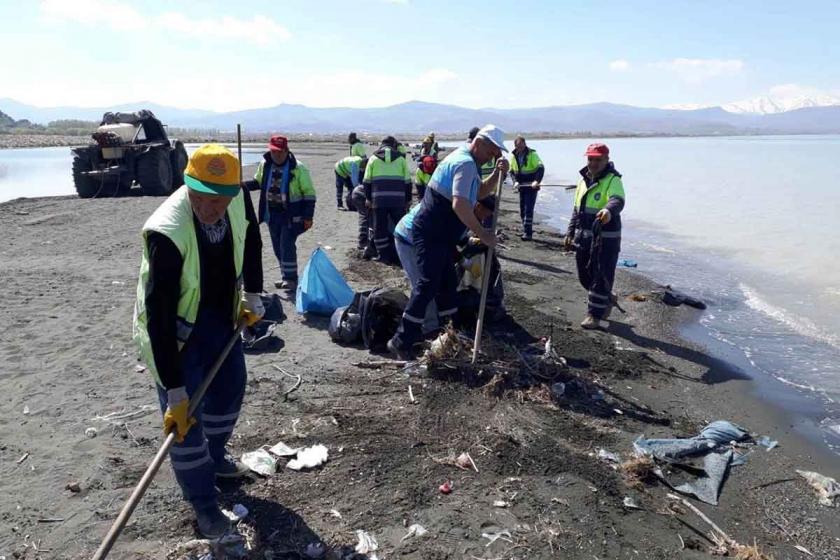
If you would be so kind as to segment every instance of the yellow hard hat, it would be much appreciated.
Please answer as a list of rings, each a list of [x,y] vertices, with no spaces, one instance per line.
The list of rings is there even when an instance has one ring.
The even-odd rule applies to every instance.
[[[232,197],[237,195],[240,191],[239,160],[230,150],[220,144],[205,144],[193,152],[184,173],[184,180],[187,187],[199,193]]]

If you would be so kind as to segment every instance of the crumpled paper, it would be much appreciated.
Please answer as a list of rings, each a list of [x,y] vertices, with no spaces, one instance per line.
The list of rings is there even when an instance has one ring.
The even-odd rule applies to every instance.
[[[316,445],[298,450],[296,458],[289,461],[285,467],[295,470],[301,470],[307,468],[313,468],[324,464],[328,459],[328,451],[327,447],[321,444]]]

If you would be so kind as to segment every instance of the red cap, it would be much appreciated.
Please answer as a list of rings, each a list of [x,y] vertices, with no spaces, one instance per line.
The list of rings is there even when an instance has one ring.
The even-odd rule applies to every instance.
[[[428,174],[432,173],[436,168],[437,163],[434,157],[430,156],[424,156],[421,161],[421,166],[423,171]]]
[[[585,156],[590,157],[594,157],[609,156],[609,148],[605,144],[601,143],[593,143],[588,146],[585,153]]]
[[[288,151],[288,138],[284,136],[280,135],[275,135],[270,138],[268,146],[269,150],[276,151]]]

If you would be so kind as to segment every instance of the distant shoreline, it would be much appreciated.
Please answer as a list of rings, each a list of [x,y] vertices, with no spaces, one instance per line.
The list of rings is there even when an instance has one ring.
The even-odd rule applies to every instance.
[[[828,133],[750,133],[692,134],[634,133],[593,133],[588,131],[576,133],[528,132],[522,133],[526,138],[536,140],[561,139],[581,139],[598,138],[602,139],[623,138],[695,138],[793,136],[822,136]],[[0,150],[7,149],[85,146],[91,142],[90,136],[37,134],[0,134]],[[287,133],[291,141],[298,143],[346,143],[346,134]],[[177,137],[185,143],[236,143],[236,134],[232,132],[207,135],[196,135]],[[404,143],[421,143],[424,136],[416,133],[395,133],[394,136]],[[243,135],[243,144],[264,143],[270,132],[256,134]],[[359,133],[360,140],[371,145],[376,144],[385,133]],[[436,141],[458,141],[465,138],[466,131],[464,135],[454,134],[436,134]]]

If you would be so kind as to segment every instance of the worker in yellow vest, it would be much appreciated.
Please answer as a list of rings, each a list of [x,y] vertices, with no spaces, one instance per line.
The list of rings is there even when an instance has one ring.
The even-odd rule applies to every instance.
[[[510,162],[511,173],[514,179],[514,188],[518,190],[520,202],[520,216],[522,221],[523,233],[521,238],[526,241],[532,241],[534,212],[537,196],[545,171],[544,166],[536,151],[527,146],[524,136],[518,135],[515,139],[513,152],[511,153]]]
[[[155,211],[142,228],[143,250],[134,316],[134,337],[146,366],[155,378],[159,400],[164,416],[164,431],[177,434],[169,455],[177,482],[195,511],[199,531],[207,538],[219,538],[229,529],[229,521],[218,506],[215,479],[238,477],[247,473],[246,467],[226,453],[225,447],[236,425],[246,386],[246,370],[241,341],[237,339],[191,418],[188,414],[190,399],[232,336],[239,321],[255,324],[265,312],[259,295],[263,289],[262,250],[259,227],[249,193],[240,186],[240,162],[225,146],[210,144],[195,150],[184,172],[185,183]]]
[[[580,283],[588,292],[588,312],[580,326],[585,329],[596,329],[601,327],[601,321],[608,319],[615,300],[612,290],[621,242],[621,213],[625,205],[625,194],[621,175],[610,160],[608,147],[600,142],[588,146],[586,151],[587,165],[580,170],[581,178],[577,185],[573,210],[565,240],[566,248],[575,248],[577,270]]]

